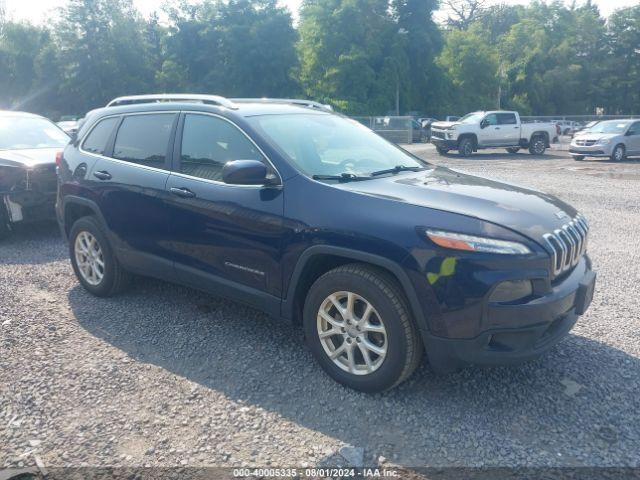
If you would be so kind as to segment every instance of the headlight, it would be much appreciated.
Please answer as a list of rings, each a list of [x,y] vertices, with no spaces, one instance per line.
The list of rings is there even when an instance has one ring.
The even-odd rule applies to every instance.
[[[597,144],[602,145],[606,145],[610,143],[610,140],[606,138],[602,138],[597,141]]]
[[[530,249],[521,243],[489,238],[437,230],[426,229],[426,233],[429,239],[441,247],[458,250],[490,253],[505,254],[526,254],[531,253]]]

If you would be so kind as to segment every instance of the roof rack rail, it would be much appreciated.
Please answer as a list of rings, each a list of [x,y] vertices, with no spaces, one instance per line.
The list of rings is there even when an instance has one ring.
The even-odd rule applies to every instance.
[[[323,104],[315,101],[303,99],[272,98],[268,98],[235,98],[229,99],[235,103],[254,103],[277,104],[288,104],[304,106],[325,111],[333,111],[333,108],[329,105]]]
[[[106,107],[148,103],[171,102],[194,102],[219,105],[228,108],[233,109],[237,108],[232,101],[222,96],[201,94],[171,94],[166,93],[162,94],[135,95],[118,97],[109,102]]]

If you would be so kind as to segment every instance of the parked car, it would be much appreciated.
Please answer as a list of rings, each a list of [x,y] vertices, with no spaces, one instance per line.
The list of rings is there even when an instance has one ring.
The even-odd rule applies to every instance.
[[[45,118],[29,113],[6,111],[0,111],[0,238],[8,236],[14,224],[21,222],[31,222],[55,218],[54,207],[56,192],[56,154],[60,153],[69,140],[68,136],[52,122]]]
[[[608,157],[614,161],[622,161],[625,157],[640,155],[640,120],[608,120],[599,123],[583,133],[574,137],[571,143],[569,152],[573,156],[574,160],[580,161],[587,157]]]
[[[424,350],[435,371],[446,372],[469,363],[502,364],[538,357],[565,336],[591,301],[596,278],[586,251],[588,228],[585,218],[572,207],[551,195],[430,165],[353,120],[313,105],[237,101],[211,96],[211,105],[182,102],[137,104],[102,109],[89,116],[74,142],[66,148],[59,168],[58,221],[68,240],[72,266],[81,285],[95,296],[109,296],[125,289],[131,273],[161,278],[248,303],[276,317],[302,324],[307,344],[317,361],[332,378],[350,387],[369,392],[389,389],[408,378],[422,360]]]
[[[430,143],[431,135],[431,127],[432,123],[438,121],[436,118],[430,117],[421,117],[423,118],[418,118],[418,123],[419,121],[422,126],[423,130],[425,131],[426,137],[426,141]]]
[[[565,120],[559,120],[555,121],[559,126],[563,136],[570,136],[574,134],[580,127],[579,123],[575,121]]]
[[[428,141],[428,136],[427,131],[418,120],[413,119],[411,120],[412,136],[412,143],[420,143]]]
[[[434,122],[431,126],[431,140],[436,146],[438,153],[445,154],[451,150],[457,150],[463,156],[468,156],[480,149],[504,147],[510,153],[516,153],[522,148],[528,148],[531,154],[542,155],[552,142],[557,140],[557,130],[555,125],[550,123],[521,123],[519,113],[512,111],[481,111],[468,114],[456,122]]]
[[[79,127],[79,122],[77,117],[71,116],[62,116],[56,124],[64,131],[69,135],[74,135],[77,131]]]

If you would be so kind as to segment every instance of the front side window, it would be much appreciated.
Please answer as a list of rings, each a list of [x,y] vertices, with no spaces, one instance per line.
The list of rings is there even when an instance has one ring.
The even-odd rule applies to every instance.
[[[258,150],[240,130],[232,124],[220,118],[206,115],[189,114],[185,116],[182,138],[180,173],[209,180],[222,181],[222,169],[228,161],[239,160],[255,160],[264,161],[263,157]]]
[[[640,135],[640,122],[635,122],[637,123],[632,124],[629,129],[628,131],[628,135],[633,136]]]
[[[399,167],[425,168],[426,164],[376,134],[356,121],[332,114],[315,113],[306,114],[259,115],[247,118],[249,122],[297,167],[308,176],[352,174],[360,176],[367,176],[377,171]]]
[[[63,148],[69,141],[69,136],[56,125],[46,119],[37,117],[24,117],[15,115],[0,116],[0,150],[32,149],[47,148]]]
[[[102,155],[104,155],[110,137],[119,119],[116,117],[111,117],[101,121],[93,128],[84,141],[82,146],[85,151]]]
[[[498,119],[496,114],[490,114],[485,117],[484,121],[486,125],[493,126],[498,125]]]
[[[176,114],[145,114],[143,115],[133,115],[125,117],[117,133],[114,149],[113,157],[120,160],[161,169],[165,167],[165,163],[169,140]]]

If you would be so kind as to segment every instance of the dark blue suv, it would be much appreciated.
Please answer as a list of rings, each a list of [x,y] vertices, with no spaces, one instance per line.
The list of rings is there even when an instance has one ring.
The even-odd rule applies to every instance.
[[[72,265],[82,286],[95,295],[108,296],[124,289],[131,274],[158,277],[247,303],[274,316],[302,324],[309,347],[325,371],[336,380],[353,388],[370,392],[392,388],[411,375],[425,352],[434,370],[445,372],[469,363],[500,364],[535,358],[566,335],[591,302],[596,278],[586,253],[588,223],[575,209],[550,195],[434,166],[393,145],[361,125],[316,103],[296,100],[236,99],[191,95],[154,95],[119,98],[107,107],[89,113],[76,138],[65,149],[59,167],[57,214],[64,235],[68,238]]]

